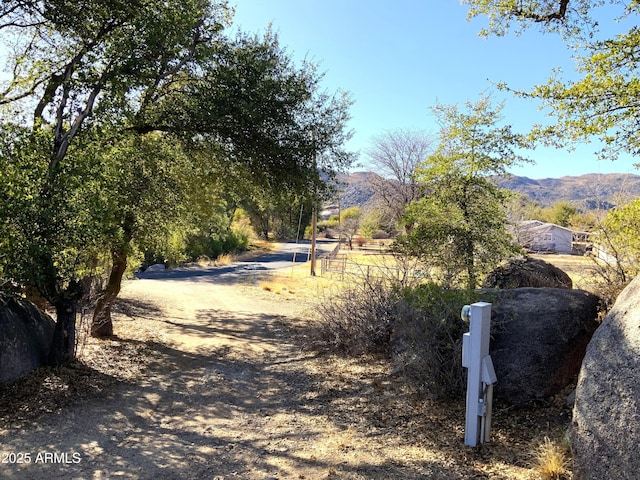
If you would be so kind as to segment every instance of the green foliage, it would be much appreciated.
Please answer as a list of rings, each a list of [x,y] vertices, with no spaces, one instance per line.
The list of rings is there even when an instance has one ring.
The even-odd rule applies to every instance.
[[[557,31],[567,37],[579,35],[583,30],[588,34],[596,28],[598,23],[590,17],[590,9],[605,2],[598,0],[470,0],[462,0],[462,4],[469,5],[468,19],[480,16],[486,16],[490,22],[487,27],[479,33],[484,36],[493,35],[506,35],[512,27],[514,20],[518,24],[514,28],[517,33],[532,25],[537,25],[548,31]],[[611,0],[612,4],[617,0]]]
[[[14,42],[6,67],[15,75],[0,86],[0,108],[4,108],[0,144],[0,192],[6,201],[0,208],[0,272],[16,284],[34,287],[55,305],[59,315],[52,352],[55,363],[71,359],[76,311],[81,292],[80,282],[97,257],[112,254],[113,264],[126,265],[127,256],[138,249],[177,262],[184,258],[189,234],[208,251],[244,243],[243,236],[229,233],[229,222],[241,199],[282,202],[295,198],[298,206],[322,191],[319,170],[347,165],[351,157],[342,150],[350,100],[342,92],[332,97],[319,91],[321,76],[312,64],[296,67],[270,31],[263,38],[240,35],[234,40],[221,36],[222,29],[231,19],[226,1],[172,0],[163,2],[81,1],[54,0],[40,4],[11,0],[0,7],[0,40]],[[289,209],[275,216],[287,231],[292,216]],[[111,289],[113,299],[119,290],[119,283]]]
[[[603,158],[615,159],[622,151],[636,156],[640,151],[640,135],[637,125],[637,107],[640,96],[640,82],[637,74],[639,63],[637,52],[640,47],[640,29],[636,26],[640,8],[640,2],[620,2],[616,0],[527,1],[505,0],[464,0],[470,6],[469,17],[483,15],[489,19],[489,28],[480,33],[502,35],[510,30],[515,22],[517,31],[536,24],[547,30],[560,32],[576,54],[577,70],[581,77],[577,80],[563,80],[560,72],[555,72],[546,84],[536,86],[529,92],[515,92],[520,95],[540,99],[543,107],[548,109],[557,120],[555,125],[537,127],[533,133],[533,137],[552,145],[561,146],[598,137],[605,145],[600,154]],[[627,31],[621,30],[611,38],[603,38],[598,31],[598,25],[624,25],[626,22],[632,25]],[[610,4],[609,8],[598,8],[604,4]]]
[[[596,249],[604,253],[602,261],[596,261],[595,270],[600,283],[599,292],[612,305],[617,295],[640,271],[640,239],[639,235],[640,229],[640,199],[637,199],[610,211],[598,229],[592,235],[592,240]]]
[[[465,375],[461,364],[462,336],[468,329],[468,325],[460,319],[460,310],[463,305],[474,303],[478,298],[474,292],[445,289],[438,285],[429,283],[403,289],[400,294],[401,299],[397,307],[398,314],[396,328],[397,353],[394,357],[395,370],[402,372],[412,386],[421,392],[439,398],[462,397],[465,385]]]
[[[52,274],[63,288],[80,280],[77,270],[85,267],[100,238],[101,228],[92,222],[92,212],[85,207],[95,187],[84,176],[89,167],[81,155],[70,156],[69,162],[52,174],[48,168],[47,153],[52,137],[51,133],[43,130],[33,131],[14,125],[5,125],[0,134],[0,161],[3,167],[0,173],[0,194],[3,200],[0,210],[0,261],[4,275],[23,285],[45,284]],[[42,293],[52,299],[59,295],[53,284],[47,284]]]
[[[352,244],[354,236],[358,233],[362,216],[362,211],[360,207],[356,206],[352,206],[341,211],[340,216],[340,224],[339,229],[342,236],[346,238],[351,250],[353,246]]]
[[[474,104],[466,104],[470,113],[461,113],[456,106],[435,106],[434,111],[441,123],[441,143],[436,154],[429,157],[417,171],[416,176],[428,190],[428,196],[410,204],[405,212],[404,221],[410,232],[398,238],[395,244],[396,251],[418,257],[439,274],[440,281],[449,286],[460,286],[462,282],[471,290],[477,286],[479,276],[516,252],[507,228],[505,204],[508,198],[507,191],[497,188],[489,177],[504,174],[507,167],[523,160],[514,149],[525,145],[523,138],[511,132],[510,127],[497,127],[501,107],[493,110],[487,97]]]
[[[376,233],[381,229],[378,220],[375,215],[367,214],[361,222],[359,232],[367,239],[372,239]]]
[[[186,255],[188,260],[194,261],[201,257],[207,257],[215,259],[224,254],[242,251],[247,249],[249,245],[249,239],[245,232],[237,231],[228,231],[225,235],[218,237],[199,235],[190,235],[187,240],[186,249]]]
[[[544,221],[566,227],[570,227],[573,223],[574,219],[578,213],[578,209],[568,201],[558,201],[551,207],[542,211],[542,216]]]
[[[339,225],[339,219],[337,215],[331,215],[328,220],[319,221],[317,224],[318,228],[322,231],[327,229],[328,228],[334,229],[338,227]]]

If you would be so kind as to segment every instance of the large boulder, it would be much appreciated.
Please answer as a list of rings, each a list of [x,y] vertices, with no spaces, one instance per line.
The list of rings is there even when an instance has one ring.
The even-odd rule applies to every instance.
[[[546,287],[551,288],[561,288],[572,289],[572,281],[568,274],[559,268],[542,260],[529,257],[523,257],[511,260],[504,264],[498,267],[487,276],[483,283],[483,288],[490,288],[511,289],[527,287],[542,288]]]
[[[548,288],[521,288],[510,290],[484,291],[482,300],[492,303],[492,323],[493,331],[490,350],[498,382],[495,387],[496,397],[515,405],[525,405],[555,395],[577,378],[587,345],[598,325],[597,319],[599,310],[600,298],[585,291]]]
[[[596,332],[588,347],[579,377],[573,414],[572,443],[575,461],[575,478],[582,480],[619,479],[638,479],[640,474],[640,456],[637,449],[640,444],[640,277],[636,277],[618,297],[614,306]]]
[[[31,303],[23,299],[0,293],[0,383],[5,383],[19,377],[44,364],[47,359],[55,325],[53,319],[42,312]]]

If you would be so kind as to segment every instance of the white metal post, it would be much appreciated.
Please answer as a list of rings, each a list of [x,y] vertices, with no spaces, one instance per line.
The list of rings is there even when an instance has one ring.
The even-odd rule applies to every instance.
[[[478,442],[484,442],[489,440],[491,422],[492,384],[496,382],[495,374],[489,351],[491,308],[491,303],[479,302],[463,308],[462,317],[468,317],[470,324],[470,331],[463,336],[463,354],[462,363],[468,370],[466,405],[465,446],[477,446]]]

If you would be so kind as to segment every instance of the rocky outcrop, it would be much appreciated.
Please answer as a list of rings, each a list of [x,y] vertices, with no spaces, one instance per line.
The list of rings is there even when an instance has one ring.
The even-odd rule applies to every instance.
[[[490,350],[498,381],[495,387],[496,397],[515,405],[524,405],[556,394],[577,378],[587,345],[598,325],[597,320],[600,298],[585,291],[550,288],[521,288],[510,290],[484,291],[482,300],[492,303],[492,322],[493,332]]]
[[[47,359],[55,325],[53,319],[39,310],[31,303],[26,300],[8,295],[0,294],[0,383],[5,383],[19,377],[44,364]]]
[[[573,416],[572,441],[575,463],[575,478],[579,480],[622,479],[637,479],[640,471],[640,456],[637,451],[640,444],[640,277],[638,277],[619,295],[612,309],[596,332],[588,347],[578,381]]]
[[[542,288],[546,287],[551,288],[561,288],[572,289],[572,281],[568,274],[559,268],[542,260],[529,257],[525,257],[512,260],[498,267],[486,277],[483,283],[483,288],[513,289],[527,287]]]

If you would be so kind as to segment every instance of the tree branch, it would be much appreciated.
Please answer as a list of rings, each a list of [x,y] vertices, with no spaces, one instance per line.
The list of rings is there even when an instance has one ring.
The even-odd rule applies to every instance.
[[[566,17],[567,10],[570,0],[558,0],[558,9],[550,13],[544,14],[537,13],[523,9],[522,6],[513,9],[512,12],[515,16],[531,20],[537,23],[549,23],[552,21],[558,20],[563,21]]]

